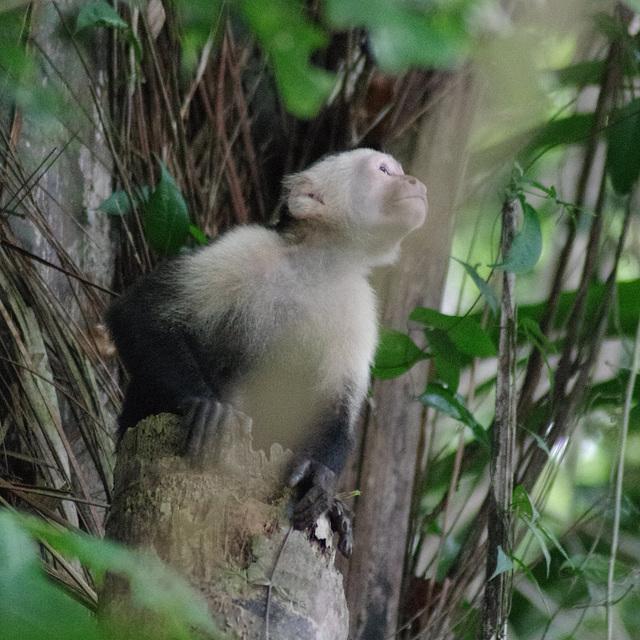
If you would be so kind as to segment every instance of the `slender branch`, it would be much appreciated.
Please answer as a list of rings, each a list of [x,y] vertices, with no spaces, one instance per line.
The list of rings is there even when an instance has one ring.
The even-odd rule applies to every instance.
[[[491,483],[488,499],[486,578],[485,585],[482,640],[489,640],[506,637],[506,624],[510,608],[512,579],[511,572],[504,572],[492,577],[496,569],[500,547],[506,554],[510,553],[512,545],[512,532],[510,507],[513,490],[516,404],[515,406],[516,316],[514,293],[515,275],[505,271],[503,277],[501,320],[496,387],[495,418],[493,428],[491,463],[490,467]],[[507,256],[516,230],[516,217],[513,202],[505,201],[502,212],[502,257]]]

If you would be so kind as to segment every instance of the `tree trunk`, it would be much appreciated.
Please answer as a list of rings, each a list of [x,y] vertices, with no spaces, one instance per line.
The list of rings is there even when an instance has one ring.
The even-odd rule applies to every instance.
[[[269,457],[251,449],[250,419],[237,412],[222,426],[219,446],[212,461],[197,464],[177,454],[184,432],[178,418],[167,414],[146,419],[125,435],[120,446],[115,473],[114,497],[107,525],[107,535],[113,539],[154,550],[162,560],[181,572],[205,597],[219,626],[232,637],[254,640],[269,638],[276,640],[339,640],[347,638],[348,616],[341,575],[333,566],[334,551],[318,540],[310,541],[306,533],[292,530],[287,517],[291,510],[291,491],[285,488],[282,481],[291,459],[291,452],[273,444]],[[102,607],[107,613],[120,610],[117,605],[123,594],[123,586],[112,580],[102,598]]]
[[[352,623],[351,632],[355,639],[374,640],[393,637],[396,631],[413,484],[416,468],[423,417],[423,407],[412,399],[425,389],[427,365],[417,365],[410,374],[393,380],[376,381],[373,390],[372,410],[365,426],[360,457],[362,464],[359,486],[361,493],[355,508],[354,554],[348,569],[347,594]],[[401,261],[388,272],[382,297],[384,301],[382,323],[405,331],[410,311],[418,305],[439,309],[448,267],[458,193],[464,172],[468,131],[475,104],[466,73],[461,73],[446,83],[437,107],[426,115],[410,172],[425,183],[428,189],[429,211],[425,225],[404,240]]]

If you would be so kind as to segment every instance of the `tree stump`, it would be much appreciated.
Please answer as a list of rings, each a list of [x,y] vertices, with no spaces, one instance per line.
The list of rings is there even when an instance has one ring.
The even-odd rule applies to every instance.
[[[184,575],[203,595],[221,629],[232,638],[286,640],[345,640],[348,632],[348,615],[341,576],[333,564],[335,552],[320,540],[310,540],[308,533],[292,530],[288,520],[292,512],[291,491],[282,483],[293,456],[278,445],[272,445],[269,457],[251,447],[251,420],[241,413],[232,413],[220,433],[220,445],[205,468],[195,466],[193,462],[178,455],[185,434],[178,417],[167,414],[148,418],[126,433],[120,445],[115,474],[114,496],[106,528],[108,537],[127,544],[153,550],[161,559]],[[112,616],[127,588],[120,581],[107,581],[102,598],[102,609]],[[317,524],[315,535],[322,537]]]

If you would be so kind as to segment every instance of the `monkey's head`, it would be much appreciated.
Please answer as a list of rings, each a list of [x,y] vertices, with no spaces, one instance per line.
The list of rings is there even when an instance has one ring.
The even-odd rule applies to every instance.
[[[368,149],[359,149],[327,157],[304,171],[287,178],[284,185],[289,188],[288,207],[292,218],[325,235],[333,242],[348,243],[350,248],[366,255],[370,264],[384,264],[394,260],[400,240],[424,223],[427,210],[426,187],[414,177],[405,175],[399,163],[391,156]]]

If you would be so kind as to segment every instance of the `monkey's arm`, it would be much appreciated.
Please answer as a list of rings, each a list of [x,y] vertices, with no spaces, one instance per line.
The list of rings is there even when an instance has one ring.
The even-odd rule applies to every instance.
[[[120,420],[121,434],[147,416],[163,412],[186,414],[193,404],[203,399],[215,399],[215,389],[205,377],[194,355],[188,334],[178,326],[164,323],[156,300],[166,300],[169,293],[161,279],[150,278],[140,287],[136,287],[113,304],[107,312],[106,321],[117,349],[130,378]]]
[[[345,398],[319,425],[315,436],[301,454],[297,454],[295,463],[289,478],[289,485],[302,489],[303,495],[294,508],[293,524],[296,529],[306,529],[313,525],[321,514],[327,512],[331,522],[332,529],[339,534],[338,548],[347,559],[351,554],[353,543],[350,514],[348,508],[335,495],[338,480],[353,447],[352,424],[349,399]]]

